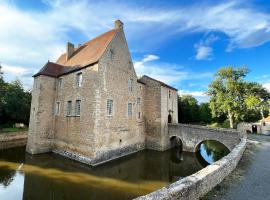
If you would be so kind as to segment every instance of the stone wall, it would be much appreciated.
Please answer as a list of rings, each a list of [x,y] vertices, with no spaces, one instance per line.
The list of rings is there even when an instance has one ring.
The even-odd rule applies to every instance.
[[[147,195],[136,198],[136,200],[172,200],[176,199],[181,200],[196,200],[203,196],[207,193],[224,179],[228,175],[234,170],[242,156],[246,146],[246,137],[244,136],[240,141],[228,155],[224,157],[220,160],[212,164],[192,175],[178,181],[166,187],[164,187]]]
[[[197,150],[198,145],[202,142],[206,140],[214,140],[218,141],[222,143],[230,150],[232,150],[239,142],[243,136],[243,133],[240,132],[233,129],[214,128],[210,128],[203,126],[192,125],[184,124],[170,124],[169,127],[168,139],[174,136],[176,136],[180,138],[182,142],[183,150],[183,151],[194,152]]]
[[[26,150],[27,152],[32,154],[41,153],[47,152],[51,150],[51,141],[53,137],[54,106],[55,98],[55,78],[47,76],[41,75],[34,79],[34,83],[32,93],[31,109],[29,125],[28,140]]]
[[[27,142],[27,131],[19,131],[21,132],[7,133],[0,133],[0,149],[5,149],[17,147],[25,146]]]

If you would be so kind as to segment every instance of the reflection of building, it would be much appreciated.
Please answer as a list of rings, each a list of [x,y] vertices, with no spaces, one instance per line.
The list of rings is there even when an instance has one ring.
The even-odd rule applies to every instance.
[[[123,23],[118,19],[115,23],[115,28],[82,45],[75,48],[73,44],[68,43],[66,53],[60,56],[56,63],[48,62],[34,77],[34,84],[32,94],[31,112],[27,148],[27,152],[34,154],[52,151],[77,160],[93,165],[146,148],[158,150],[166,150],[169,146],[169,142],[166,138],[168,122],[177,122],[177,90],[170,86],[147,76],[138,79],[134,69],[123,29]]]

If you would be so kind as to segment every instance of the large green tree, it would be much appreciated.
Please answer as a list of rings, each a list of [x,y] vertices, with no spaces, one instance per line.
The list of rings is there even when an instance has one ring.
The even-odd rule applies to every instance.
[[[239,68],[227,67],[219,69],[215,76],[214,80],[212,82],[209,86],[208,90],[208,94],[210,97],[210,106],[212,113],[214,117],[218,117],[223,114],[226,114],[230,122],[230,127],[233,128],[235,121],[243,118],[245,110],[245,103],[244,99],[245,87],[245,82],[244,78],[245,78],[249,70],[245,67]]]
[[[270,97],[270,93],[260,84],[255,82],[251,82],[246,84],[245,101],[246,104],[248,109],[256,112],[260,112],[261,116],[261,118],[263,121],[265,117],[264,115],[265,111],[268,111],[270,107],[270,101],[269,103]]]
[[[189,95],[184,95],[180,97],[179,97],[178,101],[179,115],[179,122],[186,123],[194,123],[199,122],[200,119],[198,102],[197,101],[193,96]]]

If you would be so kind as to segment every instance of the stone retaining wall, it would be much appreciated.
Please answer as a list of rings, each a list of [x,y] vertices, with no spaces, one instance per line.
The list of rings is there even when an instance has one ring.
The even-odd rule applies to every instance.
[[[8,133],[3,132],[5,133],[0,133],[0,142],[5,142],[17,140],[22,140],[27,139],[27,135],[28,131],[24,131],[20,132]]]
[[[228,175],[234,170],[242,156],[246,146],[246,135],[244,135],[239,142],[228,155],[224,157],[220,160],[212,164],[192,175],[178,181],[151,193],[147,195],[136,198],[136,200],[171,200],[175,199],[182,200],[194,200],[198,199],[207,193],[224,179]]]

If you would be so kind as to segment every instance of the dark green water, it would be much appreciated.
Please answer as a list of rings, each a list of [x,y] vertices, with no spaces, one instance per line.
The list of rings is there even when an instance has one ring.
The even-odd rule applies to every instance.
[[[25,153],[25,147],[21,147],[2,150],[0,150],[0,200],[7,200],[85,200],[104,200],[108,199],[112,200],[131,199],[151,192],[198,171],[207,165],[202,160],[203,157],[193,153],[181,152],[176,148],[164,152],[160,152],[145,150],[123,158],[108,163],[97,167],[91,167],[52,153],[32,156]]]

